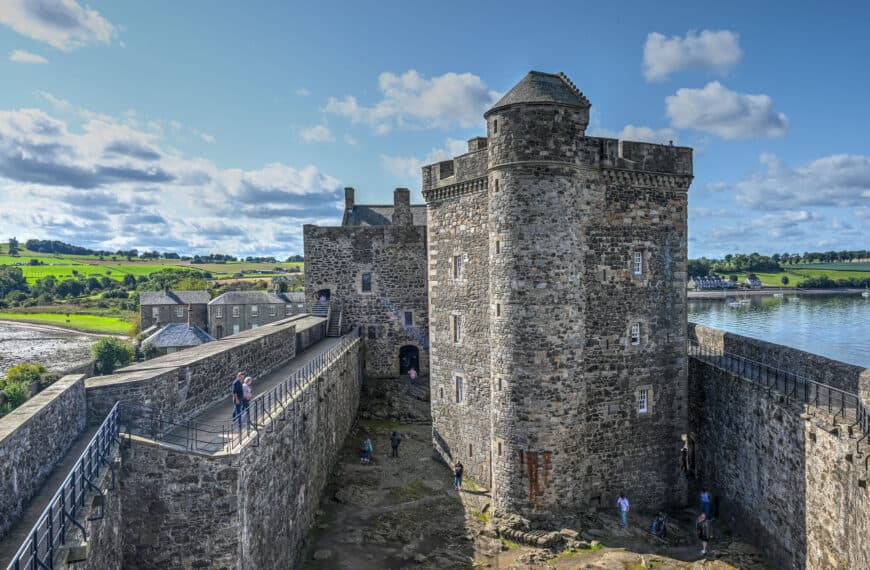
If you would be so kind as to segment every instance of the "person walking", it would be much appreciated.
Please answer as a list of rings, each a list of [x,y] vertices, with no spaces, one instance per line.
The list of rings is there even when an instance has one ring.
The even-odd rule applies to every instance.
[[[463,472],[464,474],[464,467],[461,462],[457,462],[454,467],[454,489],[457,491],[461,491]]]
[[[370,438],[366,438],[363,442],[362,447],[362,463],[369,463],[373,452],[373,445]]]
[[[244,381],[243,388],[242,411],[247,411],[249,408],[250,402],[252,398],[252,385],[253,379],[251,376],[247,376]]]
[[[619,509],[621,520],[621,527],[626,529],[627,525],[627,518],[630,507],[629,501],[626,495],[620,494],[618,498],[617,503]]]
[[[234,407],[232,419],[235,420],[241,416],[244,396],[243,380],[244,376],[243,372],[240,371],[236,376],[232,384],[232,389],[231,389]]]
[[[416,380],[417,376],[417,372],[414,368],[410,368],[408,372],[409,378],[412,382]]]
[[[703,556],[707,554],[708,545],[711,535],[710,522],[705,514],[701,513],[698,518],[698,521],[696,525],[696,530],[698,538],[701,542],[702,547],[701,554]]]
[[[711,498],[710,494],[706,488],[703,488],[700,494],[700,504],[701,512],[705,514],[707,519],[710,519],[712,515],[711,502]]]
[[[392,457],[398,458],[399,456],[398,452],[399,444],[401,443],[401,439],[397,432],[393,431],[390,440],[392,451]]]

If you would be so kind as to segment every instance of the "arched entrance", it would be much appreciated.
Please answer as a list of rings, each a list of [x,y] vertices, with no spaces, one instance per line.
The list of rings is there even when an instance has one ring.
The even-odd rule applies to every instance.
[[[399,353],[400,365],[400,375],[406,375],[411,368],[419,372],[420,369],[419,364],[419,350],[416,346],[410,345],[401,346]]]
[[[319,301],[322,297],[323,298],[327,301],[329,301],[331,296],[331,290],[327,288],[319,290],[318,290],[316,294],[316,300],[318,300]]]

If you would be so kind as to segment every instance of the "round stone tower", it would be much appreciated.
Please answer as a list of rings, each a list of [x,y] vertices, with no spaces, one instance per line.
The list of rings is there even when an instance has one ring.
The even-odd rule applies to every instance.
[[[580,165],[585,160],[582,143],[589,120],[590,103],[566,76],[532,71],[486,113],[488,144],[489,284],[492,302],[490,325],[491,344],[492,470],[495,513],[519,513],[531,518],[545,518],[585,501],[575,495],[583,491],[575,478],[583,472],[587,389],[580,366],[585,354],[587,301],[583,285],[586,243],[583,225],[601,206],[591,174]]]

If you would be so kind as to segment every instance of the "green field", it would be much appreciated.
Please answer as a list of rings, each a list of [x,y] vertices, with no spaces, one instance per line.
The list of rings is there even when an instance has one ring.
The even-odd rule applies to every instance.
[[[87,314],[70,314],[68,318],[65,314],[54,313],[0,312],[0,319],[5,319],[57,325],[95,332],[118,334],[126,334],[131,325],[130,321],[117,317]]]
[[[863,271],[852,270],[848,271],[828,269],[805,269],[804,266],[786,266],[786,270],[782,272],[768,273],[754,272],[757,277],[761,280],[764,286],[775,287],[786,287],[790,288],[795,287],[807,279],[817,277],[826,276],[833,280],[853,278],[870,278],[870,271],[865,270]],[[742,284],[747,277],[747,273],[738,273],[738,282]],[[789,280],[788,285],[783,285],[781,281],[783,276],[787,276]],[[728,274],[721,274],[727,277]]]
[[[785,265],[784,267],[787,271],[792,270],[799,271],[805,269],[814,269],[855,272],[853,271],[866,272],[870,271],[870,262],[832,262],[830,263],[821,263],[803,264]]]

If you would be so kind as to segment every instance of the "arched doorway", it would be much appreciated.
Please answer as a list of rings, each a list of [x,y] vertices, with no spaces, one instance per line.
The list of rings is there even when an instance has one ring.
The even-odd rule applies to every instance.
[[[319,290],[318,290],[316,294],[316,300],[318,301],[322,298],[326,300],[327,301],[329,301],[331,296],[331,290],[327,288]]]
[[[401,346],[399,353],[400,365],[400,375],[406,375],[411,368],[419,372],[420,369],[419,364],[419,350],[416,346],[410,345]]]

